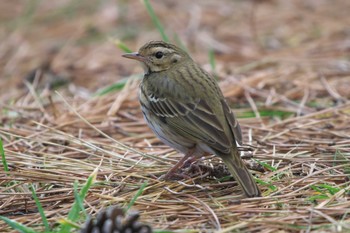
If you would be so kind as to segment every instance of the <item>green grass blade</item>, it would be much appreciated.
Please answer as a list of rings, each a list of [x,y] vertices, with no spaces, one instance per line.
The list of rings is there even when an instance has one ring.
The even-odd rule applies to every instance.
[[[277,191],[277,187],[269,182],[266,182],[260,179],[257,178],[255,179],[257,183],[261,184],[267,187],[271,190],[273,191]]]
[[[334,195],[342,189],[335,187],[334,187],[330,185],[326,184],[319,184],[319,187],[326,189],[331,195]]]
[[[33,199],[34,199],[39,212],[42,219],[42,221],[45,227],[45,231],[48,232],[50,229],[48,221],[45,214],[42,206],[36,194],[36,192],[33,185],[31,183],[30,187],[30,191],[31,189]]]
[[[188,49],[184,43],[182,41],[178,35],[179,34],[175,34],[174,37],[174,39],[177,45],[182,49],[188,53],[190,53],[188,50]]]
[[[316,191],[322,194],[328,193],[327,192],[327,191],[332,195],[333,195],[340,191],[341,189],[337,187],[334,187],[330,185],[326,184],[319,184],[315,185],[312,185],[311,188]]]
[[[5,155],[3,144],[3,142],[1,138],[0,139],[0,152],[2,160],[2,162],[4,169],[5,172],[9,172],[9,170],[7,162]]]
[[[318,195],[314,195],[307,198],[307,200],[311,201],[312,202],[318,200],[326,200],[330,198],[325,194],[320,194]]]
[[[77,200],[76,199],[69,213],[68,214],[67,220],[63,220],[60,222],[62,226],[62,227],[59,232],[62,233],[70,232],[71,228],[75,226],[74,225],[70,223],[75,223],[79,217],[81,208]],[[88,178],[86,182],[80,191],[78,195],[79,195],[80,199],[79,199],[81,203],[85,198],[89,189],[94,182],[96,178],[97,174],[97,169],[95,169],[95,170]]]
[[[160,33],[162,38],[165,42],[169,42],[169,39],[165,32],[163,27],[155,13],[152,6],[151,5],[149,1],[150,0],[144,0],[145,8],[146,6],[147,11],[156,27]]]
[[[143,192],[145,188],[148,184],[147,180],[146,182],[143,183],[140,188],[136,194],[133,198],[128,205],[126,211],[124,212],[127,212],[134,204],[137,199]]]
[[[118,82],[101,89],[96,92],[93,96],[102,96],[112,92],[118,91],[123,89],[125,86],[128,80],[128,78],[125,78],[118,81]]]
[[[79,224],[70,220],[66,219],[60,219],[58,222],[63,226],[68,228],[69,226],[69,229],[76,228],[74,229],[79,229],[81,228],[81,224]],[[59,231],[58,232],[60,233],[64,233],[66,232],[61,230]],[[55,233],[57,233],[57,232],[56,230]],[[71,230],[70,232],[72,232]]]
[[[68,215],[68,219],[74,221],[78,219],[79,214],[80,210],[81,210],[79,205],[77,201],[75,201],[73,206],[71,210]],[[82,188],[79,194],[79,195],[82,201],[84,199],[86,195],[88,190],[91,186],[93,182],[93,176],[90,176],[85,184]]]
[[[1,216],[0,215],[0,219],[4,221],[6,223],[11,227],[16,230],[23,233],[37,233],[36,231],[31,228],[25,226],[20,223],[17,222],[8,218]]]
[[[213,73],[214,72],[215,74],[216,70],[216,63],[214,49],[210,49],[208,53],[210,65]]]
[[[111,39],[114,44],[120,49],[124,52],[129,53],[133,52],[126,44],[119,40]]]
[[[295,114],[292,112],[283,111],[281,110],[259,109],[259,113],[261,117],[271,117],[269,118],[277,117],[281,119],[284,119]],[[239,113],[236,114],[238,118],[252,118],[256,117],[255,113],[252,111],[247,111]]]
[[[79,194],[78,187],[78,183],[76,180],[74,183],[74,192],[75,200],[77,203],[80,209],[83,213],[85,218],[86,218],[87,214],[83,204],[83,200],[81,198]]]
[[[217,179],[219,182],[223,182],[228,181],[233,178],[232,177],[231,175],[227,175],[229,176],[225,176]]]
[[[122,79],[115,83],[111,85],[101,89],[96,92],[93,96],[102,96],[107,94],[110,93],[122,90],[125,86],[129,79],[133,78],[136,79],[140,79],[144,76],[139,74],[137,75],[133,75],[129,77]]]
[[[267,169],[271,171],[276,171],[278,170],[274,167],[265,162],[264,162],[254,159],[254,161],[255,161],[262,166]]]

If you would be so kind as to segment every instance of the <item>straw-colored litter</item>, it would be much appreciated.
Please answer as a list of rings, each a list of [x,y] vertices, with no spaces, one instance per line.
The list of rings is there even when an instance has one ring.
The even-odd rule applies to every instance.
[[[183,156],[159,141],[147,126],[142,117],[137,98],[138,78],[129,79],[123,89],[100,96],[93,96],[97,90],[142,71],[138,64],[120,58],[121,52],[107,38],[108,33],[118,37],[135,50],[147,40],[160,39],[141,1],[105,1],[96,5],[85,2],[78,8],[67,1],[56,3],[41,1],[32,15],[25,16],[25,4],[1,2],[0,12],[2,25],[0,32],[0,134],[10,171],[6,173],[0,164],[0,215],[10,218],[40,231],[44,229],[29,187],[32,183],[52,227],[58,220],[65,218],[74,200],[73,182],[83,184],[97,167],[97,177],[84,202],[87,213],[94,215],[101,209],[111,205],[125,206],[131,201],[142,184],[147,182],[147,186],[132,208],[140,212],[142,221],[157,229],[182,230],[191,229],[198,232],[350,232],[350,198],[349,194],[350,174],[350,33],[349,1],[209,1],[197,2],[179,1],[150,1],[170,36],[173,30],[188,47],[194,59],[211,72],[208,62],[208,47],[212,47],[216,53],[216,74],[224,94],[242,125],[245,147],[245,161],[259,181],[263,198],[243,198],[233,179],[225,179],[227,173],[219,158],[213,157],[202,158],[194,165],[180,170],[188,179],[163,181],[157,179],[166,172]],[[5,232],[12,231],[4,222],[0,222],[0,228]],[[73,13],[68,19],[64,10],[71,9]],[[57,87],[57,80],[65,84]]]

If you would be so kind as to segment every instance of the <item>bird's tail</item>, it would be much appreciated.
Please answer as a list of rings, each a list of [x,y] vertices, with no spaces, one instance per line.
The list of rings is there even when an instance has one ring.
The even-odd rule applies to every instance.
[[[253,177],[241,159],[239,155],[237,150],[232,150],[232,154],[228,155],[220,156],[223,160],[228,168],[230,172],[234,177],[235,179],[242,188],[244,192],[247,197],[257,197],[261,196],[261,193]]]

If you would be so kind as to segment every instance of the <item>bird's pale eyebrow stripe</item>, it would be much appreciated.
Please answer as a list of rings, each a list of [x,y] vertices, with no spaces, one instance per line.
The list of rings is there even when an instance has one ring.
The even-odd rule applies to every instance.
[[[171,45],[163,43],[151,43],[146,47],[150,47],[148,48],[150,49],[154,47],[170,48],[172,48]]]
[[[163,46],[161,51],[164,53],[170,53],[174,51],[171,49],[165,48]],[[155,52],[159,51],[159,47],[154,47],[151,49],[151,53],[157,53]]]

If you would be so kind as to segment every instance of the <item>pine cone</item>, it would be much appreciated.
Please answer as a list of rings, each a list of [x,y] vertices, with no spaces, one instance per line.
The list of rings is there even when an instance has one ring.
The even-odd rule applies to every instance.
[[[113,206],[101,211],[100,211],[95,220],[91,219],[88,219],[79,233],[151,233],[153,232],[150,226],[137,222],[140,216],[138,212],[132,212],[125,216],[124,212],[120,207]]]

